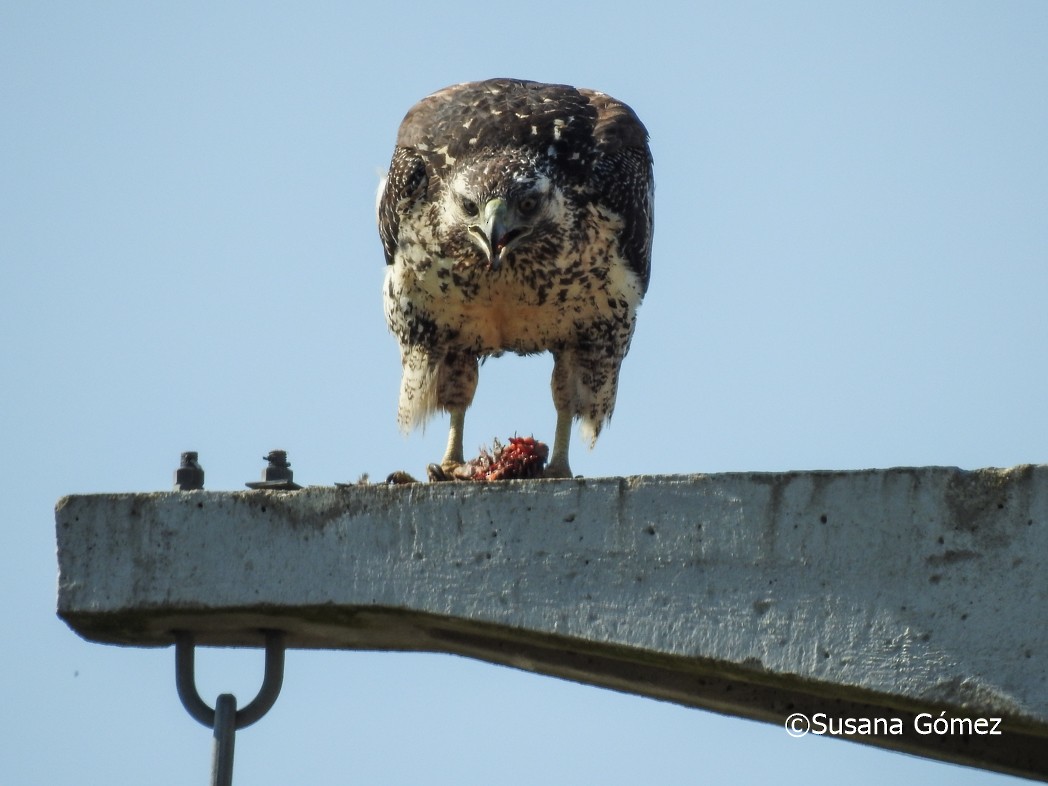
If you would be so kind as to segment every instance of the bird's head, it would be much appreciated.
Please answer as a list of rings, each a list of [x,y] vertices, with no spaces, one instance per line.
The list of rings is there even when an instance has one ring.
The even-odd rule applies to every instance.
[[[446,216],[454,227],[464,232],[465,236],[479,251],[492,270],[499,270],[508,254],[515,253],[546,234],[559,205],[558,192],[548,176],[528,166],[498,158],[489,158],[465,167],[450,181],[445,207]]]

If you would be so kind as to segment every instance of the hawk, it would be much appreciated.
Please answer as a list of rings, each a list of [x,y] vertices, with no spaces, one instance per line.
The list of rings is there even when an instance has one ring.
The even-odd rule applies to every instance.
[[[598,91],[512,79],[495,79],[449,86],[421,100],[409,110],[400,127],[389,171],[379,188],[377,214],[387,268],[383,289],[386,321],[400,344],[403,371],[397,419],[404,432],[421,425],[439,409],[450,414],[450,434],[441,466],[446,472],[463,463],[463,419],[477,389],[479,360],[509,352],[523,355],[548,351],[553,354],[552,395],[557,414],[555,437],[546,477],[570,477],[569,446],[572,422],[578,419],[582,437],[592,447],[614,408],[621,363],[628,352],[639,306],[649,283],[653,217],[653,166],[646,129],[630,107]]]

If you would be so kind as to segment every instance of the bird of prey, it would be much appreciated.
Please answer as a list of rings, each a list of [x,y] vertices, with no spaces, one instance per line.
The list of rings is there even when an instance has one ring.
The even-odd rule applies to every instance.
[[[547,351],[553,354],[552,394],[557,416],[554,444],[545,476],[570,478],[569,445],[572,422],[579,419],[582,437],[592,447],[614,407],[621,364],[629,348],[639,306],[649,283],[653,217],[653,167],[646,129],[630,107],[598,91],[512,79],[493,79],[450,86],[421,100],[409,110],[400,127],[389,171],[380,186],[376,214],[388,269],[384,283],[384,315],[400,346],[403,370],[397,419],[404,432],[421,425],[439,409],[450,414],[450,434],[441,466],[449,472],[463,463],[463,418],[475,395],[479,360],[511,351],[523,355]]]

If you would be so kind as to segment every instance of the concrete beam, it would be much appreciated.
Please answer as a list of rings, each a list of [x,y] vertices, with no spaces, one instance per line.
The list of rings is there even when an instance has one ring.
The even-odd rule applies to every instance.
[[[283,629],[290,647],[436,651],[460,655],[777,724],[796,711],[833,719],[888,719],[870,728],[859,722],[853,740],[1048,781],[1048,465],[1003,470],[913,469],[650,477],[308,489],[296,492],[188,492],[76,496],[60,499],[56,512],[60,572],[58,614],[89,641],[165,647],[176,629],[193,630],[204,644],[260,646],[260,628]],[[919,732],[959,717],[946,734]]]

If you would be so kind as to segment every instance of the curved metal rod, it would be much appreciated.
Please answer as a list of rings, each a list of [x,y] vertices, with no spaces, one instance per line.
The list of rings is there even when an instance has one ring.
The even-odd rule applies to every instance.
[[[261,719],[274,705],[281,691],[284,670],[285,654],[284,634],[280,631],[272,630],[265,630],[265,667],[263,681],[258,693],[254,699],[236,713],[236,729],[242,729]]]
[[[237,710],[235,728],[240,729],[255,723],[268,712],[277,700],[282,686],[285,649],[283,632],[274,630],[265,630],[265,669],[262,685],[256,697],[242,709]],[[215,711],[200,697],[195,684],[195,643],[193,634],[187,631],[174,631],[176,656],[176,687],[180,700],[190,716],[208,728],[215,728]]]
[[[210,707],[201,699],[195,685],[194,640],[193,635],[186,631],[175,631],[176,681],[176,687],[178,695],[187,712],[196,720],[208,728],[214,728],[215,710]]]

